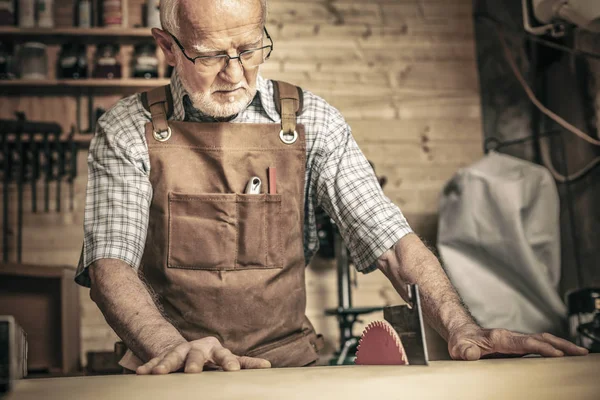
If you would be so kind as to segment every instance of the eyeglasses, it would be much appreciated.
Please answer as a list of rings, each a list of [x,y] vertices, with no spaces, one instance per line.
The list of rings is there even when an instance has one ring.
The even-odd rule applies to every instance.
[[[234,57],[224,54],[209,56],[202,56],[202,55],[192,58],[187,55],[184,48],[178,39],[172,34],[168,32],[180,49],[185,57],[196,66],[197,69],[202,72],[218,72],[224,70],[228,65],[230,60],[238,59],[242,66],[249,69],[254,68],[263,63],[268,59],[273,49],[273,42],[265,26],[264,31],[268,40],[270,41],[270,45],[263,46],[259,48],[249,49],[239,52],[238,56]]]

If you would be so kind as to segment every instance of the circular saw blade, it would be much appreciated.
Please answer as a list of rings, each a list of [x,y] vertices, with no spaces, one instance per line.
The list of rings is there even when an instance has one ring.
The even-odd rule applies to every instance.
[[[386,321],[376,321],[369,324],[364,330],[358,345],[355,362],[358,365],[407,365],[408,363],[405,351],[399,336],[393,327]]]

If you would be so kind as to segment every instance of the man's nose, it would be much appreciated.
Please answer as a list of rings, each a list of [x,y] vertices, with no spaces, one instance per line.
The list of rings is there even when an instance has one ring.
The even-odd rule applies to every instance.
[[[229,59],[227,64],[225,68],[221,72],[221,78],[231,83],[237,83],[241,81],[243,77],[244,73],[242,64],[241,64],[239,59]]]

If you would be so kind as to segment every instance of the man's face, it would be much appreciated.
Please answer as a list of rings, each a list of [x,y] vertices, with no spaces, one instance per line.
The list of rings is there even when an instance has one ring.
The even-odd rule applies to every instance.
[[[180,29],[178,38],[190,58],[202,55],[214,55],[227,53],[231,56],[237,56],[241,51],[262,46],[263,28],[262,11],[259,0],[226,0],[222,1],[206,0],[181,0],[179,12]],[[177,47],[174,52],[176,67],[183,86],[189,95],[194,107],[207,115],[215,117],[227,117],[237,114],[247,106],[256,93],[256,80],[259,68],[244,68],[238,60],[230,60],[226,68],[221,70],[207,71],[189,61]]]

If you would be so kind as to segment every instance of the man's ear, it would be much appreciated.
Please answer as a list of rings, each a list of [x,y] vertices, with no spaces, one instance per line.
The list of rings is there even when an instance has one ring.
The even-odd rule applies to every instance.
[[[176,59],[175,55],[172,50],[173,41],[171,37],[167,32],[162,30],[158,28],[152,28],[151,32],[157,44],[159,45],[163,52],[166,60],[169,65],[174,66],[176,65]]]

